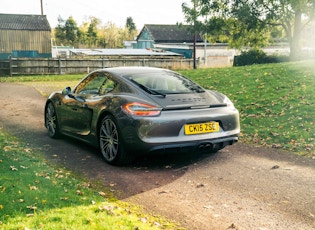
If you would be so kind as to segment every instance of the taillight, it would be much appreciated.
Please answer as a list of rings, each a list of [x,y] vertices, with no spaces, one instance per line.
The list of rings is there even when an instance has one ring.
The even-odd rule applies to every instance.
[[[162,109],[149,104],[148,104],[133,102],[122,105],[122,109],[128,114],[129,114],[137,116],[156,116],[160,115],[161,110]]]

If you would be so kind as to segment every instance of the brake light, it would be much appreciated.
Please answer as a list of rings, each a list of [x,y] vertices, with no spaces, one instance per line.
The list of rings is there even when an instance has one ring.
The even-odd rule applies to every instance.
[[[133,102],[122,105],[122,109],[128,114],[129,114],[137,116],[156,116],[160,115],[161,110],[162,109],[149,104],[148,104]]]

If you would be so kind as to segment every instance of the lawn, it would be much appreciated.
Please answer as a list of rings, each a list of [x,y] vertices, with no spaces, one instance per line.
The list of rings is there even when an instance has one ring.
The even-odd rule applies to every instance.
[[[74,175],[66,169],[51,165],[43,157],[41,153],[6,133],[0,129],[0,199],[0,229],[77,229],[75,230],[95,229],[181,229],[173,223],[157,216],[153,216],[146,213],[137,206],[118,201],[112,196],[111,191],[103,186],[96,185]]]
[[[219,91],[229,96],[240,112],[241,118],[241,130],[240,141],[246,143],[275,148],[279,148],[290,152],[315,158],[315,96],[314,92],[315,86],[315,61],[304,61],[304,62],[261,65],[216,69],[202,69],[195,71],[190,70],[181,72],[208,89]]]

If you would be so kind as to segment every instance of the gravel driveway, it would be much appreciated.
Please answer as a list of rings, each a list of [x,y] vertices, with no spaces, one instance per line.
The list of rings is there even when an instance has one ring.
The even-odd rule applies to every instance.
[[[96,180],[112,188],[120,199],[142,205],[150,212],[161,215],[178,222],[187,229],[255,229],[259,230],[276,229],[315,229],[315,160],[301,157],[275,149],[269,149],[251,146],[240,143],[230,146],[216,154],[176,154],[169,156],[152,156],[139,159],[133,164],[125,167],[116,167],[106,164],[95,149],[80,142],[67,138],[59,140],[53,140],[49,138],[44,127],[43,118],[45,99],[34,88],[18,84],[0,83],[0,127],[16,136],[22,138],[31,146],[41,149],[51,161],[66,167],[86,177],[91,181]]]

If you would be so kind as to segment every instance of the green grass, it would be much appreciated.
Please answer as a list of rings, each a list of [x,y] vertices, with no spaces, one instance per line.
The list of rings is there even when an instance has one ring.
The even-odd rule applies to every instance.
[[[35,87],[41,94],[47,97],[52,92],[61,90],[67,86],[74,87],[79,81],[81,79],[86,75],[84,74],[80,74],[82,75],[50,75],[26,76],[4,77],[0,77],[0,83],[3,82],[23,83],[23,84]]]
[[[306,61],[308,62],[288,63],[249,66],[217,69],[202,69],[194,71],[190,70],[181,72],[202,85],[206,88],[222,92],[228,96],[239,110],[241,117],[241,131],[240,141],[251,144],[279,148],[306,156],[315,157],[315,100],[314,92],[315,86],[315,61]]]
[[[74,175],[63,168],[52,167],[42,156],[36,149],[31,149],[27,146],[15,138],[5,133],[0,128],[0,173],[0,229],[114,229],[176,229],[176,226],[162,218],[151,216],[139,208],[130,204],[118,201],[113,198],[110,191],[103,187],[94,185]]]

